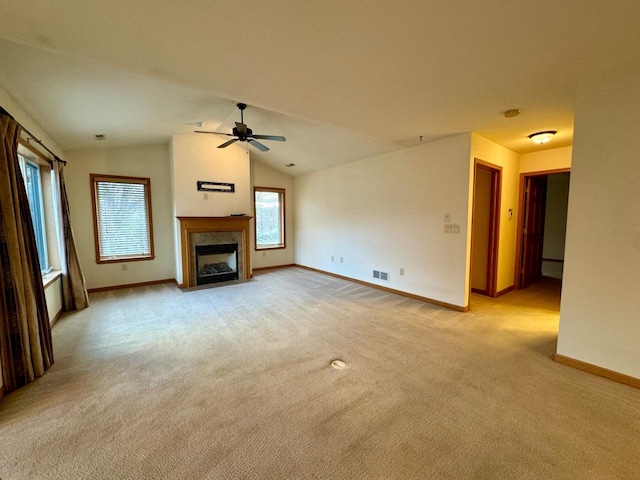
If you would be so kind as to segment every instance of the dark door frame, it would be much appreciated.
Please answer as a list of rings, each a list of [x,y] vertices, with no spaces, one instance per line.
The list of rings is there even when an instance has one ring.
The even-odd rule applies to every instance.
[[[519,194],[517,227],[516,246],[516,252],[514,278],[514,289],[522,289],[521,276],[521,270],[523,250],[524,216],[525,188],[527,178],[542,176],[546,176],[554,174],[570,172],[571,168],[562,168],[558,169],[554,169],[532,172],[520,173]]]
[[[472,291],[493,297],[497,297],[498,249],[500,226],[500,211],[502,187],[502,167],[474,157],[473,199],[472,210],[472,221],[470,262],[469,287],[471,289],[472,270],[473,260],[473,237],[475,204],[476,174],[478,168],[482,168],[491,171],[491,191],[489,229],[489,244],[488,251],[487,272],[486,291],[480,292],[472,289]]]

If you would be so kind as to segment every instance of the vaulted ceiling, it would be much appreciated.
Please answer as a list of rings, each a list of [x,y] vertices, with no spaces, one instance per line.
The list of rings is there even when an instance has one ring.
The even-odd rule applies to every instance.
[[[0,83],[64,150],[96,145],[93,134],[106,133],[105,146],[164,141],[172,135],[192,132],[194,122],[206,122],[205,129],[226,131],[239,117],[235,102],[249,103],[244,120],[257,133],[286,135],[286,144],[269,143],[269,153],[251,152],[261,161],[292,175],[395,150],[427,141],[471,130],[520,153],[572,144],[575,93],[581,79],[623,67],[640,60],[640,3],[636,0],[537,2],[514,0],[394,0],[301,2],[293,0],[251,1],[236,0],[128,1],[90,2],[78,0],[2,0],[0,20]],[[559,134],[545,147],[536,147],[526,135],[551,128]],[[507,119],[500,113],[511,108],[523,109],[519,117]]]

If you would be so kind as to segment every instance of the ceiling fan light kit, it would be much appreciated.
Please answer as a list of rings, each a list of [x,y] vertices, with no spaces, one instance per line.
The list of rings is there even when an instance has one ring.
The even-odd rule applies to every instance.
[[[529,138],[534,142],[538,144],[542,144],[546,143],[551,140],[553,136],[558,132],[554,131],[550,130],[551,131],[543,131],[534,133],[529,135]]]
[[[235,126],[232,130],[232,134],[215,132],[203,131],[196,130],[195,133],[203,133],[221,135],[223,136],[236,137],[220,145],[216,148],[225,148],[238,141],[243,142],[247,142],[259,150],[265,152],[269,150],[269,148],[256,140],[264,140],[285,142],[286,140],[285,136],[265,135],[254,134],[252,130],[244,123],[243,113],[247,106],[245,103],[238,103],[237,106],[241,113],[241,122],[235,122]]]

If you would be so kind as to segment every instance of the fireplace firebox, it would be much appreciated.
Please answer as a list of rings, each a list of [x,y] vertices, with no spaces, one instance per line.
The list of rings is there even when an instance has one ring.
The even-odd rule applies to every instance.
[[[195,245],[196,275],[196,285],[203,285],[213,283],[230,281],[239,279],[238,270],[238,244]]]

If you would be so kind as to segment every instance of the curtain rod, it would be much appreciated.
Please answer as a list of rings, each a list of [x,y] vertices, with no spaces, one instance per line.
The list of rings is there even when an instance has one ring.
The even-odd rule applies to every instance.
[[[54,160],[60,162],[64,165],[68,163],[64,160],[63,160],[51,150],[39,139],[34,135],[27,129],[22,125],[11,115],[3,108],[0,105],[0,114],[4,114],[6,115],[16,122],[27,135],[30,138],[27,138],[27,142],[34,141],[47,151],[47,152],[53,156]]]

